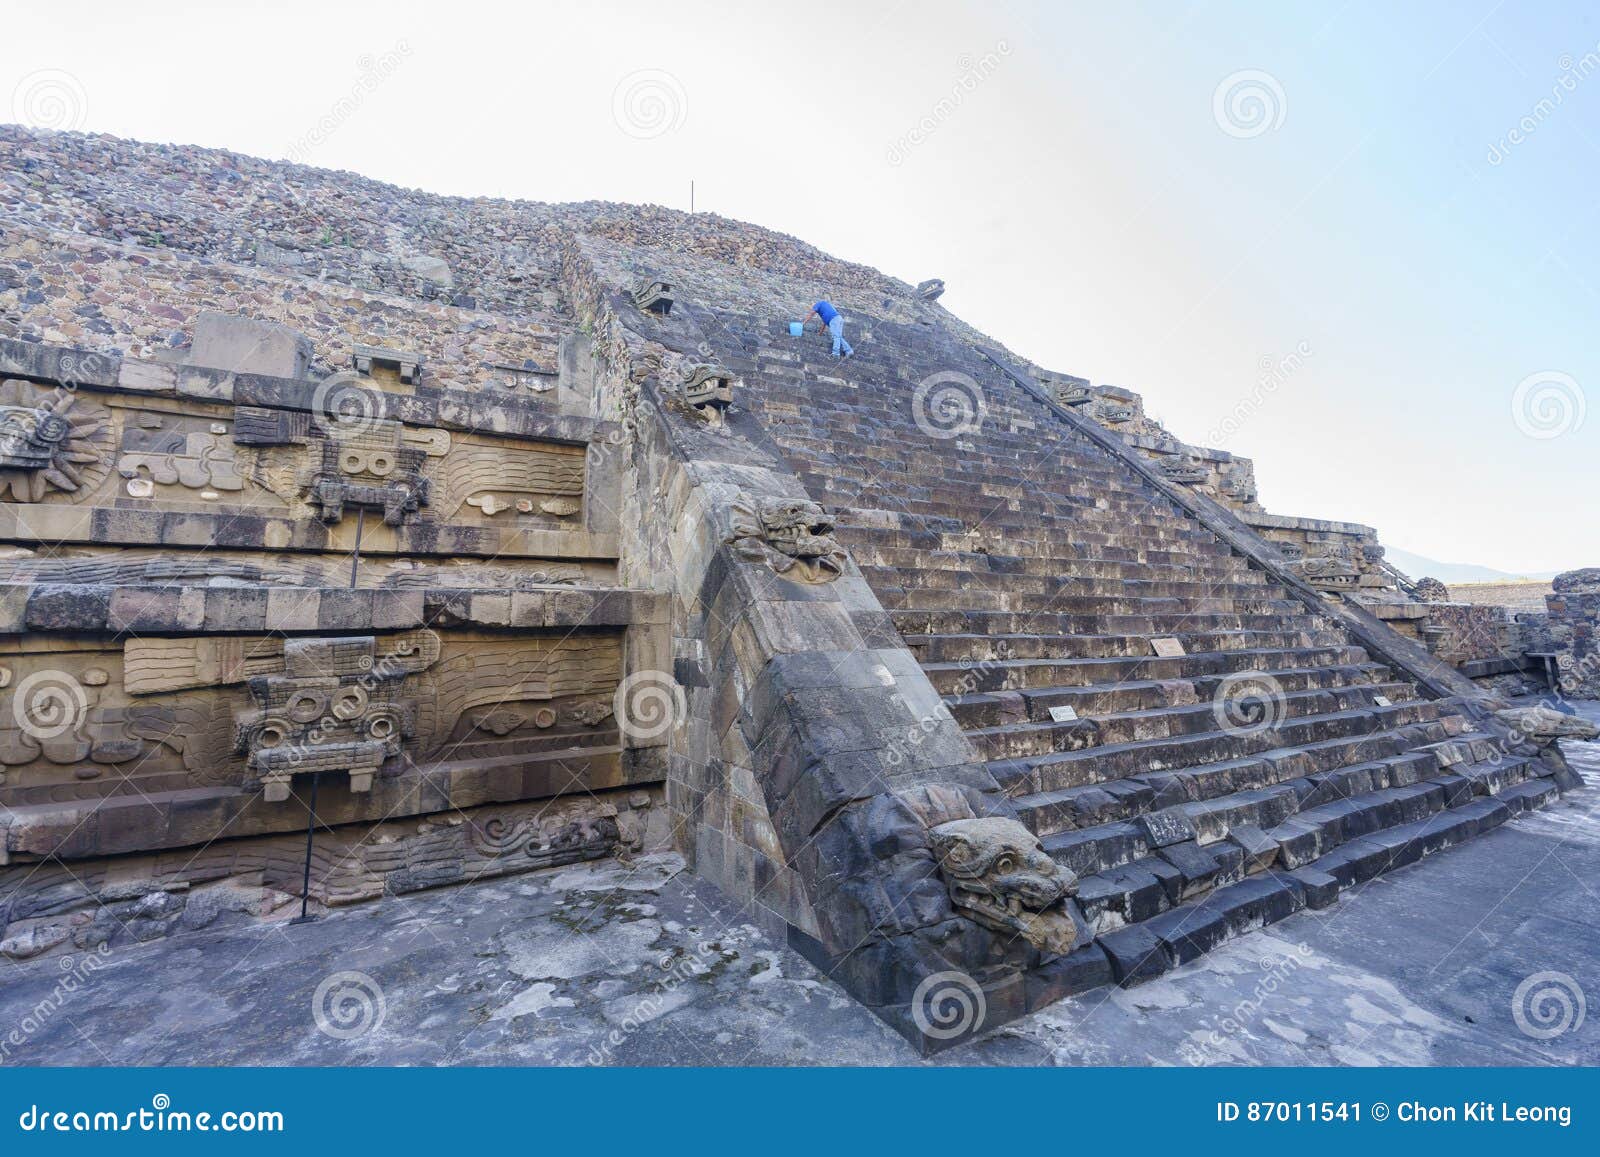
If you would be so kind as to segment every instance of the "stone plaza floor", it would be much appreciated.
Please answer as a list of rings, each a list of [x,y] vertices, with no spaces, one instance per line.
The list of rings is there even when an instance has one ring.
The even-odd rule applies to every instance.
[[[115,949],[76,991],[51,999],[72,958],[46,957],[0,971],[0,1063],[19,1065],[768,1065],[925,1063],[902,1040],[797,955],[748,924],[715,889],[682,873],[679,858],[662,854],[626,867],[610,861],[386,900],[299,926],[258,922]],[[1379,878],[1323,912],[1303,912],[1133,990],[1105,988],[1054,1006],[936,1058],[936,1064],[1047,1065],[1451,1065],[1600,1064],[1600,1026],[1584,1007],[1584,993],[1600,994],[1600,744],[1566,744],[1566,752],[1590,787],[1468,843]],[[1600,704],[1584,704],[1586,716],[1600,721]]]

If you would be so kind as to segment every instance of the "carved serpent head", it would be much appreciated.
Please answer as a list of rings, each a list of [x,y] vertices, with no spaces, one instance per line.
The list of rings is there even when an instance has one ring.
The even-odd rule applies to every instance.
[[[930,842],[955,906],[980,924],[1000,932],[1022,936],[1037,947],[1060,955],[1070,950],[1076,938],[1076,925],[1061,903],[1075,886],[1076,876],[1049,857],[1037,837],[1018,821],[1003,817],[982,817],[950,821],[930,829]]]

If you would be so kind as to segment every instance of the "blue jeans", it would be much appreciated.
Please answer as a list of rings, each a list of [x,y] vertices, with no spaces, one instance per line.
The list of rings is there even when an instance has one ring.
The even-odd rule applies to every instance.
[[[832,353],[834,357],[840,357],[842,348],[844,356],[853,355],[853,349],[843,336],[844,324],[842,316],[837,315],[828,324],[828,329],[832,337]]]

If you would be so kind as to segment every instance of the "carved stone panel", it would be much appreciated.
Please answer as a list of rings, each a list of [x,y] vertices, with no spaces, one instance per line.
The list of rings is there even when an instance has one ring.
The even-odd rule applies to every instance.
[[[22,380],[9,380],[0,385],[0,499],[22,503],[38,502],[55,493],[72,502],[90,493],[107,472],[111,438],[105,409],[68,390],[44,388]]]
[[[10,503],[264,516],[337,525],[364,508],[393,528],[419,523],[577,528],[582,526],[586,464],[584,446],[441,430],[368,416],[345,421],[294,410],[138,399],[47,389],[22,380],[0,385],[0,486]],[[27,514],[19,519],[43,537],[60,540],[46,516]],[[263,548],[276,549],[285,543],[262,541]]]
[[[0,803],[10,807],[134,795],[159,808],[175,793],[204,786],[263,791],[268,802],[286,799],[292,776],[312,772],[343,772],[353,793],[368,792],[377,778],[485,762],[554,759],[588,748],[611,750],[618,744],[612,701],[623,668],[620,632],[572,631],[560,634],[423,631],[314,636],[206,635],[80,642],[43,635],[0,642]],[[581,774],[561,790],[586,787]]]

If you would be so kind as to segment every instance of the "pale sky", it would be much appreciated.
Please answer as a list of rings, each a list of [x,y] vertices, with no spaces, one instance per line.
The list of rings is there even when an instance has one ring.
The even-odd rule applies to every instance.
[[[296,159],[446,194],[687,204],[693,179],[698,207],[782,230],[910,281],[943,276],[948,308],[1044,366],[1143,392],[1148,410],[1181,437],[1253,457],[1268,510],[1375,524],[1386,543],[1439,559],[1529,573],[1600,563],[1600,9],[1579,3],[1033,4],[470,3],[123,3],[14,7],[0,61],[0,118]],[[358,107],[315,141],[309,139],[337,102],[358,90]],[[1292,357],[1297,365],[1264,391],[1261,368]]]

